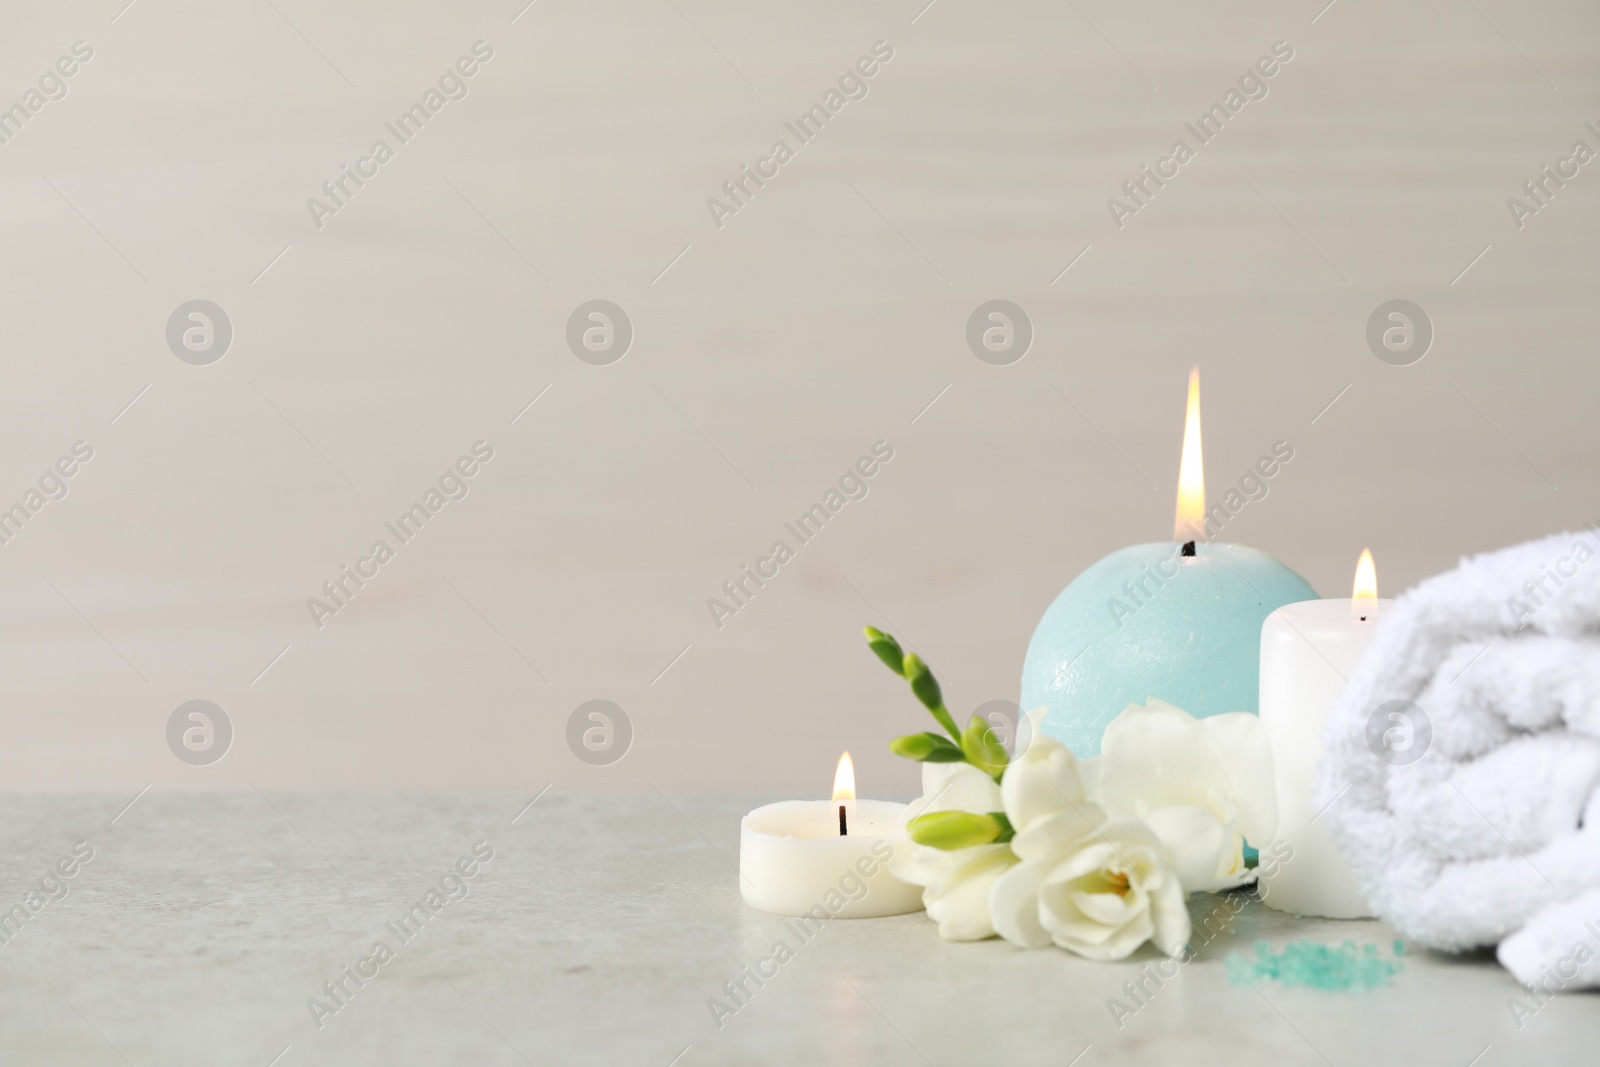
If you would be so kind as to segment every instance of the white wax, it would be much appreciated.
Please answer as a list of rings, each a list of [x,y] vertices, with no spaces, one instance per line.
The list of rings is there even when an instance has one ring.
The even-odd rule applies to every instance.
[[[907,805],[873,800],[839,801],[782,801],[753,810],[741,821],[740,887],[745,902],[758,910],[781,915],[845,918],[879,917],[922,910],[921,887],[900,882],[888,871],[887,862],[894,854],[890,838],[899,831]],[[839,836],[838,807],[842,802],[847,807],[848,835]]]
[[[1321,755],[1323,728],[1352,671],[1369,644],[1378,619],[1392,600],[1364,601],[1359,613],[1353,613],[1351,599],[1323,599],[1290,604],[1273,611],[1264,622],[1261,639],[1259,714],[1273,751],[1279,826],[1274,843],[1251,842],[1262,850],[1260,884],[1264,904],[1299,915],[1336,918],[1360,918],[1373,916],[1311,802],[1316,764]]]

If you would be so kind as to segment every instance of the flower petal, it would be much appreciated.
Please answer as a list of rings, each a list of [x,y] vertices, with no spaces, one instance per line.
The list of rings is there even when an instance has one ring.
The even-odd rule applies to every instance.
[[[1070,898],[1073,904],[1084,917],[1098,924],[1110,927],[1119,926],[1136,917],[1143,908],[1145,901],[1142,894],[1136,895],[1130,890],[1127,894],[1106,890],[1091,892],[1079,890],[1071,893]]]
[[[1083,804],[1086,800],[1076,758],[1068,748],[1057,741],[1041,736],[1033,739],[1027,751],[1007,768],[1000,786],[1005,811],[1014,829],[1020,833],[1038,819]]]
[[[927,797],[937,794],[953,771],[962,764],[955,762],[950,763],[922,762],[921,767],[921,780],[923,796]]]
[[[1052,855],[1062,851],[1073,851],[1080,841],[1090,842],[1098,824],[1104,821],[1104,814],[1097,806],[1086,803],[1037,819],[1023,832],[1018,834],[1011,843],[1013,850],[1024,860]]]
[[[994,884],[1018,860],[1007,845],[986,845],[960,851],[977,856],[948,872],[944,878],[924,889],[923,898],[928,916],[937,922],[940,935],[947,940],[981,940],[996,935],[989,909],[989,900]]]
[[[1058,860],[1048,879],[1049,883],[1055,885],[1065,884],[1099,870],[1107,869],[1118,855],[1118,847],[1098,831],[1069,838],[1064,832],[1056,837],[1055,854]],[[1048,831],[1054,831],[1061,821],[1058,817],[1040,826],[1037,831],[1041,836]]]
[[[1017,734],[1013,741],[1013,762],[1021,759],[1032,747],[1037,742],[1050,739],[1044,730],[1044,723],[1048,715],[1048,707],[1040,704],[1024,713],[1023,720],[1018,727]]]
[[[1149,809],[1170,804],[1196,803],[1214,788],[1225,791],[1230,780],[1221,756],[1198,729],[1195,718],[1172,706],[1153,701],[1146,707],[1130,705],[1109,724],[1103,739],[1098,781],[1099,802],[1115,818],[1137,818]]]
[[[1051,944],[1051,933],[1041,924],[1038,891],[1043,878],[1049,873],[1051,864],[1045,860],[1019,863],[1002,874],[992,887],[989,906],[994,930],[1005,940],[1026,948],[1040,948]]]
[[[1150,939],[1160,951],[1170,957],[1178,956],[1187,944],[1191,933],[1191,922],[1185,902],[1185,890],[1174,878],[1167,878],[1157,889],[1151,899],[1151,910],[1154,926]]]
[[[951,866],[950,853],[929,847],[915,844],[907,837],[900,837],[893,842],[893,854],[887,865],[891,874],[897,879],[908,884],[926,886],[931,885],[944,875]]]
[[[1093,802],[1099,803],[1099,784],[1101,776],[1103,757],[1098,755],[1079,761],[1079,772],[1086,797]]]
[[[1077,946],[1073,945],[1063,945],[1089,958],[1107,962],[1121,960],[1130,955],[1152,937],[1153,924],[1149,914],[1142,914],[1137,921],[1117,930],[1114,936],[1096,945]]]
[[[934,791],[926,794],[923,799],[927,802],[917,813],[947,810],[958,810],[981,814],[986,814],[1003,810],[1001,788],[990,775],[967,763],[943,764],[951,769]]]
[[[1174,872],[1185,891],[1214,891],[1230,881],[1226,876],[1232,867],[1232,833],[1209,809],[1191,805],[1168,805],[1148,811],[1143,818],[1145,822],[1172,854]]]
[[[1242,712],[1215,715],[1198,721],[1197,728],[1217,752],[1227,772],[1233,802],[1238,810],[1238,823],[1241,834],[1255,844],[1266,845],[1275,834],[1278,817],[1272,752],[1265,729],[1257,716]]]

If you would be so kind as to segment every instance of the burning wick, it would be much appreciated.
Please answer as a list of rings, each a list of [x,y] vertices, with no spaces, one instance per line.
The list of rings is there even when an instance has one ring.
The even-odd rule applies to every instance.
[[[1368,621],[1370,612],[1367,607],[1375,603],[1377,595],[1377,582],[1374,562],[1370,550],[1364,549],[1358,561],[1352,593],[1352,613],[1362,622]]]
[[[1187,535],[1205,533],[1207,521],[1206,512],[1199,402],[1199,378],[1197,367],[1191,370],[1189,382],[1174,528],[1174,538],[1182,542],[1181,557],[1192,557],[1196,555],[1195,539]]]
[[[852,759],[847,751],[841,755],[837,768],[832,798],[838,804],[839,824],[839,836],[843,837],[848,835],[846,802],[856,800],[855,779]]]

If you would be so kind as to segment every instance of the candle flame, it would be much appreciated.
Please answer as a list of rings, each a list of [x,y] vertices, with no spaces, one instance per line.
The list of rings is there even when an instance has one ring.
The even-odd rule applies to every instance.
[[[837,767],[832,797],[836,801],[852,801],[856,799],[855,777],[852,759],[846,750],[841,756]]]
[[[1201,539],[1204,535],[1205,497],[1201,435],[1198,366],[1190,370],[1185,427],[1180,466],[1174,538],[1178,542]]]
[[[1363,618],[1372,611],[1377,597],[1377,583],[1374,560],[1370,550],[1364,548],[1356,567],[1352,596],[1352,613]]]

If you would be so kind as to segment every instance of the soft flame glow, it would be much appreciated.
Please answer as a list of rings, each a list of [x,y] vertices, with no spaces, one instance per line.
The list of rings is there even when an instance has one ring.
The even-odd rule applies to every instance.
[[[1188,391],[1186,419],[1180,466],[1174,537],[1179,542],[1199,539],[1204,536],[1205,497],[1199,402],[1199,381],[1198,366],[1191,370]]]
[[[856,799],[855,776],[851,756],[846,750],[840,757],[836,773],[832,797],[833,801],[852,801]]]
[[[1362,559],[1355,561],[1355,587],[1350,592],[1350,600],[1354,600],[1356,607],[1364,610],[1373,607],[1373,600],[1378,600],[1378,569],[1373,564],[1373,549],[1362,549]]]

